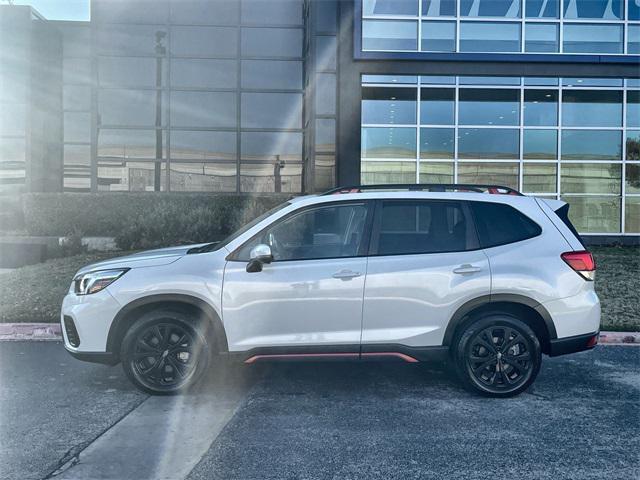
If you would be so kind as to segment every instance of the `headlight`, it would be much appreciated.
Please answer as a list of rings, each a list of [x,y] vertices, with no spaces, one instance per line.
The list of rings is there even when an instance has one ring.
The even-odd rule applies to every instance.
[[[113,269],[111,270],[93,271],[76,276],[73,281],[73,290],[76,295],[84,295],[96,293],[102,290],[126,273],[130,269]]]

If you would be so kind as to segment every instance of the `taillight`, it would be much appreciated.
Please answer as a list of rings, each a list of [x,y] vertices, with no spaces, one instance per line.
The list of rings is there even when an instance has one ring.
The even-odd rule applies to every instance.
[[[595,277],[596,264],[591,253],[587,251],[573,251],[561,254],[561,258],[575,271],[588,281],[593,281]]]

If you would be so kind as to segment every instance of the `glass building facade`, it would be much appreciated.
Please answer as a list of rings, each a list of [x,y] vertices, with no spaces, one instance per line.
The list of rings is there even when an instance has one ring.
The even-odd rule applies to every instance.
[[[640,7],[636,0],[91,0],[90,22],[49,22],[28,7],[0,5],[0,195],[36,191],[101,192],[308,193],[356,183],[485,182],[504,184],[530,194],[569,201],[571,215],[581,233],[613,239],[640,239]]]

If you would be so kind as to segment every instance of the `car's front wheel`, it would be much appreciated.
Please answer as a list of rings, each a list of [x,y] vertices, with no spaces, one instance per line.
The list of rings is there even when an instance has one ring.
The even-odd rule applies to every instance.
[[[162,309],[146,313],[132,325],[124,337],[121,348],[121,357],[124,370],[129,379],[140,389],[148,393],[163,395],[175,394],[185,390],[197,382],[207,368],[211,352],[207,338],[189,315],[182,312]]]
[[[507,397],[516,395],[527,389],[534,381],[539,371],[541,363],[541,347],[537,336],[527,324],[511,315],[495,314],[480,319],[469,324],[459,337],[453,352],[458,373],[465,385],[485,395],[499,397]]]

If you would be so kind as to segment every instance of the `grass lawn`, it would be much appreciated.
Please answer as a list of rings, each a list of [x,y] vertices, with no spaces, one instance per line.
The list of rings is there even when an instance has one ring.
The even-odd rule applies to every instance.
[[[89,263],[115,256],[125,255],[130,252],[85,254],[51,260],[44,263],[25,267],[0,275],[0,323],[15,322],[58,322],[61,302],[68,289],[73,276],[79,268]],[[640,331],[640,247],[592,247],[597,265],[596,289],[602,302],[602,330]]]

